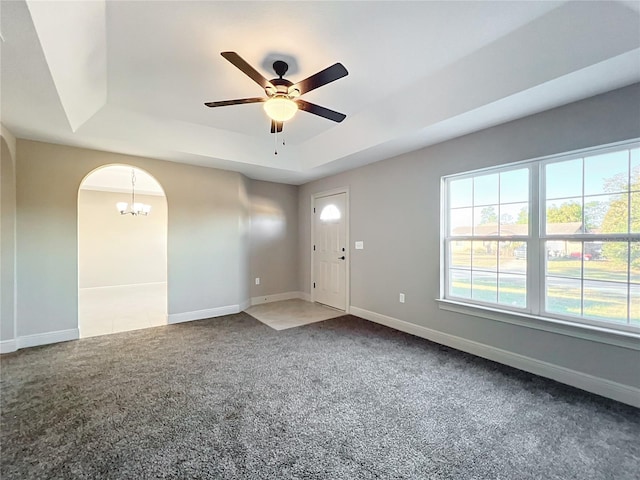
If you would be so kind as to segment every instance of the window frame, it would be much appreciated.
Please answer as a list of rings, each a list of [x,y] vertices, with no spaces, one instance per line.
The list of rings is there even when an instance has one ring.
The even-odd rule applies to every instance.
[[[545,243],[550,240],[573,240],[581,243],[584,254],[584,242],[613,240],[640,241],[640,233],[612,234],[573,234],[551,235],[546,232],[546,202],[545,167],[550,164],[640,147],[640,138],[606,145],[587,148],[564,153],[515,162],[443,176],[441,180],[441,197],[440,294],[438,300],[440,308],[519,324],[523,321],[534,328],[549,327],[540,329],[565,332],[574,336],[576,332],[587,330],[597,332],[598,339],[602,334],[628,337],[636,339],[640,338],[640,326],[611,322],[577,316],[563,315],[546,311],[546,296],[547,266]],[[470,235],[456,236],[451,234],[450,225],[450,181],[516,170],[529,168],[529,222],[528,235],[503,236],[499,234],[491,236],[475,236],[472,228]],[[527,246],[526,271],[526,308],[520,308],[498,303],[485,302],[470,298],[458,297],[449,293],[450,263],[450,244],[459,240],[474,241],[523,241]],[[581,257],[581,285],[585,283],[584,261]],[[630,295],[630,269],[627,278],[627,295]],[[583,161],[582,196],[584,201],[584,165]],[[584,204],[581,217],[584,224]]]
[[[500,173],[517,170],[528,169],[529,184],[531,184],[532,167],[523,162],[519,162],[507,166],[487,168],[450,176],[443,177],[443,181],[445,201],[442,230],[444,255],[442,259],[444,267],[441,294],[441,299],[452,299],[463,302],[468,299],[470,303],[488,307],[502,307],[502,304],[494,303],[454,296],[450,297],[446,295],[449,282],[449,270],[446,259],[450,258],[449,254],[448,241],[467,241],[498,242],[498,247],[501,241],[524,242],[527,246],[527,252],[529,249],[529,245],[532,232],[531,221],[531,208],[529,208],[529,220],[528,231],[526,235],[513,235],[507,236],[500,235],[500,230],[498,222],[498,235],[474,235],[472,226],[472,234],[455,236],[449,234],[450,230],[450,219],[448,214],[450,201],[450,191],[446,184],[450,179],[461,180],[494,173]],[[515,307],[507,308],[511,311],[525,313],[532,313],[529,303],[529,295],[527,295],[527,304],[524,308]],[[529,207],[531,206],[531,189],[527,202]],[[530,289],[529,277],[527,273],[527,293]],[[476,208],[475,203],[472,208]]]

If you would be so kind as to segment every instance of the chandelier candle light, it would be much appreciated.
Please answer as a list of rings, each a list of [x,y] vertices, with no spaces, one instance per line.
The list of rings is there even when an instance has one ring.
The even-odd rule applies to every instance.
[[[148,215],[150,212],[152,206],[135,201],[135,184],[136,178],[134,169],[132,169],[131,174],[132,191],[131,192],[131,203],[129,211],[127,206],[129,206],[127,202],[117,202],[116,206],[121,215],[125,215],[130,214],[135,216],[142,215]]]

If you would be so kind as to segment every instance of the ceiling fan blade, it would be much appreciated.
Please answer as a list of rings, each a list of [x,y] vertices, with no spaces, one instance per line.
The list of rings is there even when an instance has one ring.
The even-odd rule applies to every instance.
[[[232,100],[209,102],[204,103],[205,106],[212,107],[217,107],[233,105],[264,102],[267,99],[263,97],[255,97],[251,98],[239,99]]]
[[[271,122],[271,133],[276,133],[276,130],[278,133],[282,132],[283,126],[283,122],[277,122],[273,120]]]
[[[267,86],[274,86],[256,70],[243,59],[235,52],[221,52],[222,56],[239,69],[253,80],[263,88],[267,88]]]
[[[299,82],[295,85],[300,91],[301,95],[312,90],[327,84],[348,75],[348,71],[341,63],[337,63]]]
[[[306,101],[298,99],[296,102],[298,105],[299,109],[328,119],[339,123],[345,119],[346,115],[329,109]]]

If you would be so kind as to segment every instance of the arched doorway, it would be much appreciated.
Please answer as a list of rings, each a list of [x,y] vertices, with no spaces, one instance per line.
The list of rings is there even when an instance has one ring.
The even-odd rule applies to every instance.
[[[79,187],[78,199],[79,330],[81,338],[163,325],[167,324],[167,200],[161,185],[148,173],[138,168],[127,165],[108,165],[95,170],[86,176]],[[136,214],[131,213],[131,209],[138,210]]]

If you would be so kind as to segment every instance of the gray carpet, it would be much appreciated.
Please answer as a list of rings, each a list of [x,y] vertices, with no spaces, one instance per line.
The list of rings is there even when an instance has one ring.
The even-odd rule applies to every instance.
[[[2,357],[1,479],[342,479],[638,479],[640,468],[640,410],[419,339],[351,316],[347,316],[277,332],[246,314],[92,338],[20,351]]]

